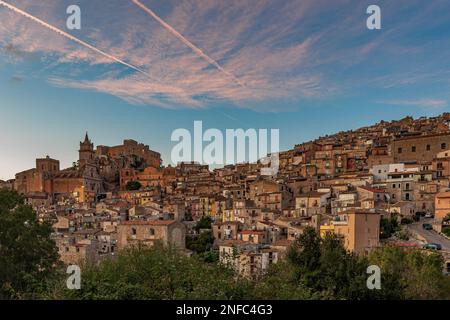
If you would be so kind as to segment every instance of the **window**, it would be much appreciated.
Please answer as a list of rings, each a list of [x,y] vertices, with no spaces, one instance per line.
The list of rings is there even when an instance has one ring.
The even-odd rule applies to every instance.
[[[150,228],[149,232],[151,236],[154,236],[155,234],[155,230],[152,228]]]
[[[399,154],[402,153],[402,148],[398,148],[398,152]]]
[[[446,143],[441,143],[441,147],[442,151],[444,149],[446,149]]]
[[[397,186],[394,184],[393,183],[392,188],[395,188]]]
[[[411,151],[414,152],[416,152],[416,146],[412,146],[412,147]]]
[[[426,146],[426,151],[430,151],[431,149],[431,147],[428,143]]]
[[[132,228],[132,235],[136,235],[137,233],[137,232],[136,228]]]

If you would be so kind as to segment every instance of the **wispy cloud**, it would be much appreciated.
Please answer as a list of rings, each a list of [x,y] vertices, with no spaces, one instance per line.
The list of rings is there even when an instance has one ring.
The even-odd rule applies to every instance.
[[[378,103],[393,105],[406,106],[411,106],[427,108],[442,108],[448,106],[448,102],[447,100],[437,99],[418,99],[414,100],[392,100],[382,101]]]
[[[130,0],[140,8],[146,12],[158,22],[162,26],[182,42],[188,47],[193,50],[193,52],[213,66],[223,73],[227,76],[231,78],[239,84],[239,85],[244,86],[239,79],[237,79],[235,75],[232,74],[226,70],[216,61],[210,57],[202,50],[196,46],[190,41],[187,39],[175,29],[158,16],[155,12],[146,6],[141,2],[137,0]]]
[[[443,12],[447,2],[438,0],[430,4],[417,0],[405,1],[417,10],[403,11],[401,4],[383,4],[383,30],[379,32],[368,31],[365,27],[365,3],[346,0],[338,0],[332,3],[326,0],[291,0],[285,1],[255,0],[204,0],[200,1],[172,0],[161,1],[151,0],[112,0],[103,2],[79,0],[82,11],[82,31],[64,32],[65,22],[63,13],[72,0],[55,0],[40,2],[29,0],[14,0],[14,6],[28,15],[0,9],[0,47],[12,46],[9,53],[32,54],[40,56],[41,64],[37,71],[53,85],[100,92],[116,96],[135,104],[154,105],[166,108],[205,108],[218,103],[227,102],[237,107],[266,111],[279,111],[284,101],[296,101],[299,105],[309,99],[325,99],[337,94],[352,94],[356,88],[379,88],[381,92],[420,84],[428,81],[441,82],[448,78],[448,70],[437,71],[432,61],[444,58],[445,52],[437,50],[435,59],[429,59],[427,49],[445,45],[434,41],[428,46],[407,37],[415,32],[412,21],[425,22],[431,14]],[[429,24],[437,28],[446,21],[444,15],[437,15]],[[140,72],[125,72],[117,62]],[[405,56],[416,59],[412,65]],[[429,106],[434,104],[429,101],[421,101]]]

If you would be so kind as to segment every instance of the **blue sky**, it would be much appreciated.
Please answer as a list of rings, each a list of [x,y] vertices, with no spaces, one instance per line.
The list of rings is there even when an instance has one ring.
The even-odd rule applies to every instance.
[[[135,139],[162,153],[164,164],[170,164],[171,132],[178,128],[192,129],[194,120],[202,120],[204,128],[280,128],[280,148],[287,149],[298,143],[326,134],[411,115],[416,116],[430,116],[449,111],[450,67],[450,1],[404,1],[288,0],[282,1],[242,0],[141,0],[141,7],[130,0],[49,0],[43,1],[5,0],[11,5],[89,44],[116,59],[111,59],[65,37],[5,7],[0,8],[0,179],[12,178],[16,172],[33,167],[35,158],[49,155],[60,160],[64,168],[77,159],[78,144],[87,129],[95,144],[117,145],[125,138]],[[380,5],[382,15],[382,30],[366,29],[366,9],[370,3]],[[66,30],[66,8],[72,4],[81,6],[82,30]],[[140,72],[121,64],[118,60],[138,68]],[[143,6],[155,14],[159,20],[144,10]]]

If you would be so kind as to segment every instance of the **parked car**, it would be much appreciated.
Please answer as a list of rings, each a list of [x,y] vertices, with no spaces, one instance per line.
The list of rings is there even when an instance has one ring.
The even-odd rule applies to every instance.
[[[428,223],[423,223],[425,224],[422,224],[423,229],[426,230],[433,230],[433,229],[432,225]]]
[[[433,218],[433,215],[430,213],[426,213],[424,217],[427,218]]]
[[[424,249],[437,250],[442,250],[442,246],[440,244],[434,243],[428,243],[423,246]]]

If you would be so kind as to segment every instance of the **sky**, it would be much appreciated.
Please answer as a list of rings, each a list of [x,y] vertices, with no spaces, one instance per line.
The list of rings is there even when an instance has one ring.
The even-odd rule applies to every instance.
[[[231,129],[280,129],[280,149],[287,150],[296,144],[328,134],[407,116],[433,116],[450,110],[450,1],[399,0],[395,1],[328,0],[108,0],[8,0],[0,2],[0,179],[12,179],[15,173],[34,167],[35,159],[48,155],[61,161],[61,167],[67,167],[77,160],[79,143],[87,130],[95,145],[118,145],[128,138],[143,142],[162,154],[163,164],[171,164],[170,153],[175,143],[170,140],[172,131],[181,127],[193,131],[194,120],[202,120],[204,128]],[[366,7],[376,3],[381,9],[381,30],[368,30]],[[68,30],[66,8],[77,4],[81,10],[81,30]]]

